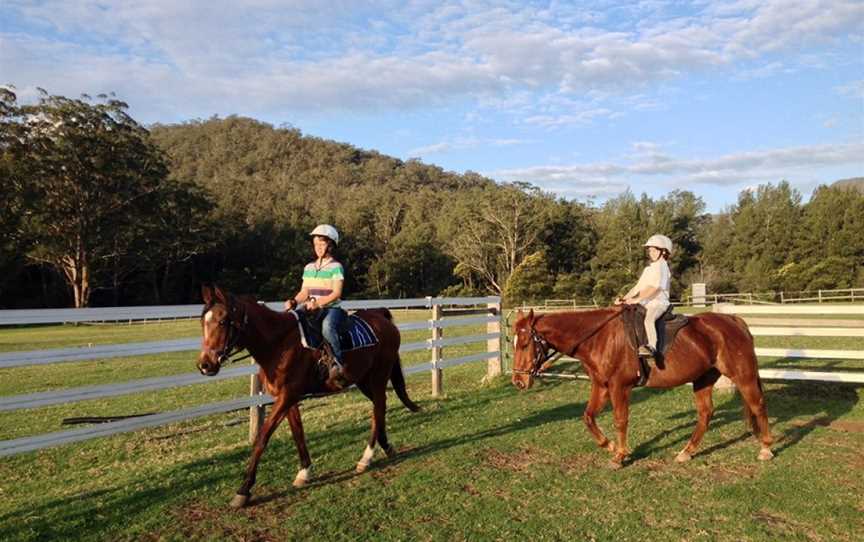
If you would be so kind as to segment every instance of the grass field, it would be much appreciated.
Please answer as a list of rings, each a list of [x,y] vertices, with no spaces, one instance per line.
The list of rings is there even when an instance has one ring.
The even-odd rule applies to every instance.
[[[860,540],[864,527],[864,409],[861,388],[807,383],[765,385],[776,456],[770,463],[757,463],[758,444],[745,431],[736,394],[715,394],[716,413],[699,454],[689,464],[677,465],[672,458],[693,432],[694,412],[689,386],[667,391],[641,389],[634,392],[630,431],[631,462],[619,472],[607,469],[608,455],[594,446],[579,418],[589,394],[586,382],[546,379],[528,392],[517,393],[505,378],[482,385],[484,362],[445,370],[445,398],[431,400],[428,374],[409,377],[409,392],[425,410],[410,414],[391,393],[388,414],[389,435],[401,454],[391,461],[380,455],[364,475],[353,473],[368,434],[369,404],[356,392],[303,402],[306,435],[315,466],[315,482],[299,491],[290,486],[299,464],[288,427],[279,428],[264,457],[250,508],[234,511],[226,506],[240,482],[249,450],[243,413],[232,413],[0,459],[0,540],[515,540]],[[244,379],[0,415],[0,439],[56,431],[62,417],[170,410],[242,395],[248,384]],[[0,371],[0,396],[193,371],[194,353],[173,353],[142,358],[93,361]],[[140,332],[141,326],[125,327],[136,337],[127,339],[122,326],[51,326],[0,331],[0,348],[28,350],[92,342],[96,336],[133,341],[182,337],[197,333],[197,323],[177,322]],[[827,348],[864,349],[859,339],[834,339]],[[406,365],[427,361],[428,351],[406,356]],[[608,409],[598,420],[608,434],[614,429]],[[409,343],[426,337],[419,332],[402,340]],[[759,338],[756,342],[765,347],[775,338]],[[453,348],[448,356],[469,353]]]

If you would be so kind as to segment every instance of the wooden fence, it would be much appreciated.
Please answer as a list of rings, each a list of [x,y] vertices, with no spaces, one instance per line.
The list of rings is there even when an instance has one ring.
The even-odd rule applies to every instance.
[[[826,305],[786,305],[780,306],[717,304],[711,308],[715,312],[726,314],[735,314],[743,317],[750,327],[751,334],[755,336],[802,337],[864,337],[864,319],[778,318],[776,316],[827,316],[836,315],[864,317],[864,305]],[[812,371],[789,369],[767,369],[760,369],[760,375],[763,379],[778,380],[799,380],[864,384],[864,372]],[[774,348],[756,347],[756,356],[801,359],[829,359],[864,360],[864,350]],[[768,318],[764,315],[771,315],[775,318]]]
[[[250,409],[250,440],[254,437],[263,419],[263,407],[272,402],[272,397],[263,393],[257,378],[258,366],[253,365],[225,368],[216,376],[208,377],[195,373],[137,380],[128,382],[4,397],[0,397],[0,411],[18,410],[220,381],[250,375],[250,396],[169,412],[143,416],[70,430],[4,441],[0,441],[0,457],[78,441],[172,423],[203,416],[246,408]],[[500,297],[456,298],[427,298],[416,299],[345,301],[342,306],[349,310],[363,308],[426,309],[431,311],[431,318],[423,321],[398,324],[400,331],[429,330],[432,338],[423,341],[401,344],[400,353],[424,350],[431,350],[430,362],[403,368],[407,375],[429,370],[432,374],[432,396],[441,395],[443,387],[443,370],[447,367],[487,360],[487,377],[494,377],[502,373],[501,328],[500,324],[501,302]],[[130,322],[158,319],[195,318],[201,315],[202,305],[75,309],[14,310],[0,311],[0,326],[76,322]],[[194,351],[200,347],[200,337],[176,340],[106,345],[87,348],[69,348],[0,354],[0,369],[46,364],[182,351]],[[447,346],[484,342],[487,348],[481,353],[447,358],[446,353]],[[486,334],[444,338],[445,328],[486,325]],[[281,301],[265,304],[273,310],[283,310]]]

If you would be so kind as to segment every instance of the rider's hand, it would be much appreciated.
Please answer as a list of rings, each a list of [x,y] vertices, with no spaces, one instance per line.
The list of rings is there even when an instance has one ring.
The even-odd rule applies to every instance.
[[[286,310],[294,310],[297,306],[297,301],[293,298],[286,300],[285,305]]]
[[[318,309],[319,307],[316,299],[314,298],[310,298],[305,302],[305,306],[308,311],[313,311]]]
[[[617,297],[614,302],[614,305],[620,305],[625,302],[624,301],[621,297]]]

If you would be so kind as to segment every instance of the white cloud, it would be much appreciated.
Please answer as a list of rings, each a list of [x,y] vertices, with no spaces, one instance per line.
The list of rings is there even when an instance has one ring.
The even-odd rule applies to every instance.
[[[441,154],[461,150],[485,147],[500,148],[528,144],[532,141],[519,139],[493,139],[471,138],[454,138],[453,140],[440,142],[409,150],[406,154],[410,157],[418,157],[427,156],[433,154]]]
[[[525,181],[556,192],[580,192],[594,190],[596,194],[623,191],[629,183],[658,177],[667,187],[686,188],[696,185],[730,186],[761,181],[778,181],[796,173],[809,174],[820,167],[846,165],[863,166],[864,142],[833,145],[815,145],[781,148],[731,154],[713,158],[682,159],[651,152],[648,156],[638,155],[637,160],[621,163],[594,163],[567,165],[548,165],[525,168],[496,170],[486,174],[501,181]],[[652,144],[637,143],[636,151],[656,151]]]
[[[580,96],[593,91],[638,92],[641,86],[704,70],[728,69],[737,60],[767,58],[751,75],[771,73],[783,67],[765,56],[785,48],[796,49],[804,44],[828,42],[860,30],[864,16],[864,4],[856,0],[813,1],[717,2],[690,5],[686,15],[670,16],[680,5],[664,2],[643,2],[627,8],[612,8],[616,15],[628,17],[611,24],[606,3],[577,7],[552,4],[544,10],[479,0],[471,3],[385,1],[372,5],[333,0],[328,2],[260,0],[254,2],[220,4],[219,10],[203,0],[184,2],[164,0],[139,3],[69,2],[54,0],[37,3],[8,0],[0,14],[41,29],[39,38],[19,31],[3,33],[3,77],[20,86],[40,84],[53,91],[74,94],[109,86],[125,95],[148,96],[162,88],[182,110],[221,111],[247,100],[256,102],[248,108],[316,108],[320,110],[410,108],[461,100],[508,100],[511,95],[542,90]],[[532,122],[550,126],[584,122],[584,115],[563,110],[535,111],[525,114]],[[647,99],[642,106],[657,106]],[[596,115],[607,114],[597,106]]]
[[[864,99],[864,80],[857,80],[841,86],[837,87],[834,89],[836,93],[843,96],[847,96],[859,99]]]

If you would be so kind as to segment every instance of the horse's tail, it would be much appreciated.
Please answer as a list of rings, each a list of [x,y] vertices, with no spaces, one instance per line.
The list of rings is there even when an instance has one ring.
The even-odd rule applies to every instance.
[[[407,394],[405,380],[401,365],[400,359],[397,354],[396,360],[391,370],[390,380],[391,380],[394,390],[397,396],[401,401],[411,412],[416,412],[422,409],[410,399]]]

